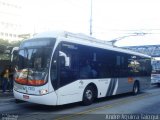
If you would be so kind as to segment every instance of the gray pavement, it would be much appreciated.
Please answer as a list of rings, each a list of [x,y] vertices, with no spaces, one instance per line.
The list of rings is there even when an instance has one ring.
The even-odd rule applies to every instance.
[[[125,94],[112,97],[108,97],[103,99],[100,99],[96,102],[89,106],[82,106],[78,103],[61,106],[55,107],[57,106],[47,106],[35,104],[27,102],[18,103],[12,102],[6,102],[2,104],[0,104],[0,113],[4,113],[3,119],[4,118],[10,118],[5,116],[7,112],[7,115],[15,115],[12,117],[18,117],[18,120],[55,120],[53,119],[62,120],[70,119],[77,120],[90,120],[88,119],[96,120],[107,119],[108,115],[121,115],[121,117],[125,117],[125,115],[129,115],[132,114],[136,116],[134,117],[143,117],[143,120],[146,120],[144,115],[155,114],[154,118],[156,118],[158,114],[159,116],[160,110],[160,88],[156,86],[153,86],[152,88],[145,91],[136,96],[131,95],[129,94]],[[160,116],[157,117],[159,118],[154,120],[160,120]],[[8,99],[13,98],[12,96]],[[153,120],[153,119],[147,119],[148,120]],[[7,99],[6,97],[3,98]],[[114,117],[116,116],[111,116]]]
[[[4,94],[1,89],[0,91],[0,104],[1,104],[15,100],[14,99],[13,92],[6,91]]]

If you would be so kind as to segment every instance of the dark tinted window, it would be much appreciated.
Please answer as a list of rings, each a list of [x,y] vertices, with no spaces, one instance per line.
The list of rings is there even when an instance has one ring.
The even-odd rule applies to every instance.
[[[132,55],[127,54],[109,50],[102,49],[86,46],[79,45],[80,61],[80,78],[101,78],[120,77],[139,76],[145,76],[150,74],[151,70],[150,59]],[[85,70],[87,72],[82,72],[86,74],[85,77],[81,75],[81,71],[82,70],[84,70],[83,68],[84,66],[88,66]]]
[[[79,79],[86,79],[107,78],[127,77],[138,76],[145,76],[150,75],[151,70],[151,66],[150,59],[136,56],[118,52],[109,50],[92,47],[88,46],[71,43],[66,42],[62,42],[60,45],[59,50],[57,50],[56,57],[54,56],[55,59],[53,59],[52,64],[52,68],[51,73],[55,76],[54,73],[58,74],[58,81],[59,87],[63,86],[72,82]],[[54,72],[52,70],[56,70],[57,67],[58,71]],[[54,77],[52,77],[52,81],[55,81]],[[59,67],[56,66],[58,65]]]
[[[76,44],[75,44],[64,42],[61,43],[61,48],[59,52],[59,58],[60,64],[59,62],[60,70],[60,81],[59,85],[62,86],[74,81],[78,79],[79,73],[78,75],[79,71],[79,59],[78,48]]]

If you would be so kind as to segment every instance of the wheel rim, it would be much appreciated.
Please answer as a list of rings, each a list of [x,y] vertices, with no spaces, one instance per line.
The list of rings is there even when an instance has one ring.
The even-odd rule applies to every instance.
[[[86,93],[86,98],[90,100],[92,99],[93,95],[91,90],[87,90]]]
[[[135,85],[134,90],[135,94],[136,93],[138,92],[138,88],[137,85]]]

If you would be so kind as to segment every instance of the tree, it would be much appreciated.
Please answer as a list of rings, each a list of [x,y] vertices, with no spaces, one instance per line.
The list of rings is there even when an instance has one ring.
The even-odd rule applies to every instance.
[[[9,53],[6,53],[7,48],[12,48],[13,47],[19,46],[21,41],[12,41],[12,42],[9,42],[9,40],[3,40],[3,39],[0,39],[0,60],[9,60],[10,59],[10,53],[11,51]],[[10,50],[12,50],[10,49]]]
[[[21,41],[12,41],[10,42],[7,40],[0,39],[0,45],[9,46],[10,46],[14,47],[19,46]]]

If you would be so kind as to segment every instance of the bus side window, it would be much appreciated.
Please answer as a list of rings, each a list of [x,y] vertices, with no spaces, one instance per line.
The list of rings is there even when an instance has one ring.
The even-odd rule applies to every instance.
[[[80,78],[84,79],[91,78],[92,74],[92,69],[89,61],[87,59],[83,64],[83,65],[80,69]]]
[[[70,76],[70,71],[69,73],[70,68],[69,64],[70,66],[70,57],[68,56],[67,55],[65,52],[59,51],[59,61],[60,71],[60,75],[61,81],[68,79],[68,76]]]
[[[74,51],[66,47],[62,46],[61,50],[59,52],[59,59],[60,75],[60,86],[63,86],[70,83],[74,81],[78,78],[78,54]]]

